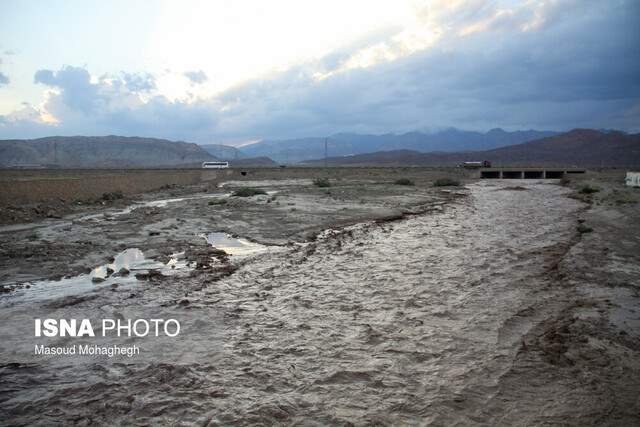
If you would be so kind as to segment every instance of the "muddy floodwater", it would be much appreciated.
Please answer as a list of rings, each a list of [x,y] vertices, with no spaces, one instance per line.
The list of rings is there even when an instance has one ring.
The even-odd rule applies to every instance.
[[[105,263],[93,263],[87,277],[106,274],[101,269],[158,269],[160,280],[107,278],[100,287],[70,286],[67,292],[34,298],[46,284],[41,283],[0,295],[0,414],[4,424],[229,425],[630,425],[637,421],[639,405],[638,264],[623,249],[621,239],[577,232],[578,223],[606,221],[605,211],[567,196],[572,190],[546,181],[511,182],[496,180],[469,184],[455,193],[424,193],[421,208],[392,217],[325,228],[315,239],[297,239],[264,231],[234,235],[184,220],[198,251],[196,258],[174,241],[160,260],[147,261],[144,248],[128,249]],[[99,344],[138,344],[141,354],[131,358],[46,357],[33,355],[33,312],[44,318],[175,318],[181,322],[181,334],[174,338],[102,338]],[[622,228],[628,248],[638,249],[636,229]],[[48,346],[70,345],[72,337],[47,338]],[[234,231],[251,229],[252,222],[236,220]],[[172,225],[167,218],[159,218],[155,224]],[[227,257],[211,251],[209,247],[225,250]],[[128,211],[115,221],[132,220]],[[167,202],[187,204],[197,198]],[[143,232],[162,228],[151,223]],[[599,270],[585,273],[597,261]],[[213,263],[202,268],[202,257]],[[77,283],[77,276],[61,280]]]

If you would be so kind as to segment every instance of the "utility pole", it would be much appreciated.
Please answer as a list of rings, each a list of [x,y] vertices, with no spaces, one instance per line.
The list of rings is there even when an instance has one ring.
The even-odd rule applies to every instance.
[[[327,162],[328,152],[327,139],[326,137],[324,143],[325,155],[325,159],[324,164],[326,170],[327,167]]]

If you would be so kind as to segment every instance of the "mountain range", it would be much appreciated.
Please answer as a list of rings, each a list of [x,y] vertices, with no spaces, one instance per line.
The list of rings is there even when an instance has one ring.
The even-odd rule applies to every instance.
[[[622,132],[579,129],[564,133],[529,131],[508,132],[498,129],[483,133],[451,129],[434,134],[415,132],[399,135],[388,134],[382,135],[337,134],[327,139],[329,157],[327,163],[333,165],[395,164],[402,165],[452,165],[467,161],[491,160],[495,166],[531,164],[593,166],[636,166],[640,164],[640,134],[627,134]],[[85,136],[63,137],[58,136],[29,140],[0,140],[0,167],[31,166],[62,167],[100,167],[105,168],[198,166],[202,161],[227,160],[235,166],[275,166],[274,159],[281,163],[297,163],[315,165],[324,164],[324,138],[309,138],[274,141],[263,141],[238,148],[217,144],[199,145],[180,141],[176,142],[162,139],[118,136],[90,137]]]
[[[238,148],[226,145],[218,144],[203,144],[205,145],[200,145],[205,151],[217,158],[221,160],[236,160],[248,157],[241,151]]]
[[[452,128],[434,133],[411,132],[399,135],[393,134],[373,135],[346,133],[336,134],[326,138],[328,155],[332,157],[361,154],[380,151],[405,150],[424,152],[481,151],[525,142],[559,134],[557,132],[532,130],[509,132],[499,129],[493,129],[485,133],[470,131],[465,131]],[[249,157],[267,156],[281,163],[294,163],[321,158],[325,157],[325,138],[319,137],[281,140],[264,140],[242,147],[242,152]]]
[[[0,166],[23,166],[32,165],[62,167],[135,167],[168,166],[195,164],[209,160],[218,160],[215,156],[210,154],[197,144],[149,138],[113,136],[90,137],[84,136],[62,137],[56,136],[29,140],[0,140]]]
[[[413,150],[396,150],[376,152],[349,156],[331,157],[326,160],[329,165],[422,165],[453,165],[468,161],[477,161],[490,160],[494,166],[508,165],[513,166],[540,165],[557,166],[603,166],[640,167],[640,134],[629,134],[613,131],[600,131],[588,129],[575,129],[565,133],[519,144],[483,151],[464,151],[452,153],[435,152],[424,153]],[[324,165],[324,158],[302,162],[309,165]]]

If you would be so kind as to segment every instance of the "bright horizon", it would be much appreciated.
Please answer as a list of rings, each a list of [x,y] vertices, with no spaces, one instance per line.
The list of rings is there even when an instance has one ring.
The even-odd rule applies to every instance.
[[[382,134],[455,128],[483,131],[498,127],[506,129],[567,130],[580,127],[618,129],[631,132],[640,131],[640,4],[633,1],[462,1],[367,1],[307,3],[292,1],[263,2],[137,1],[40,3],[32,2],[2,2],[0,13],[0,138],[30,138],[53,135],[131,135],[185,140],[190,142],[239,144],[264,139],[330,135],[343,132]]]

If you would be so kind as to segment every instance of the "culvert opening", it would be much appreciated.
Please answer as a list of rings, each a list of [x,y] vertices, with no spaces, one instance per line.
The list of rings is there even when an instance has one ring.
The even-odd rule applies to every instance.
[[[546,174],[546,178],[549,179],[560,179],[564,176],[564,172],[562,171],[547,171]]]
[[[522,172],[520,171],[503,171],[503,178],[506,179],[521,179],[522,177]]]
[[[524,178],[527,179],[540,179],[544,178],[544,172],[542,171],[524,171]]]
[[[500,178],[500,172],[498,171],[482,171],[481,174],[481,178],[490,179],[496,179]]]

